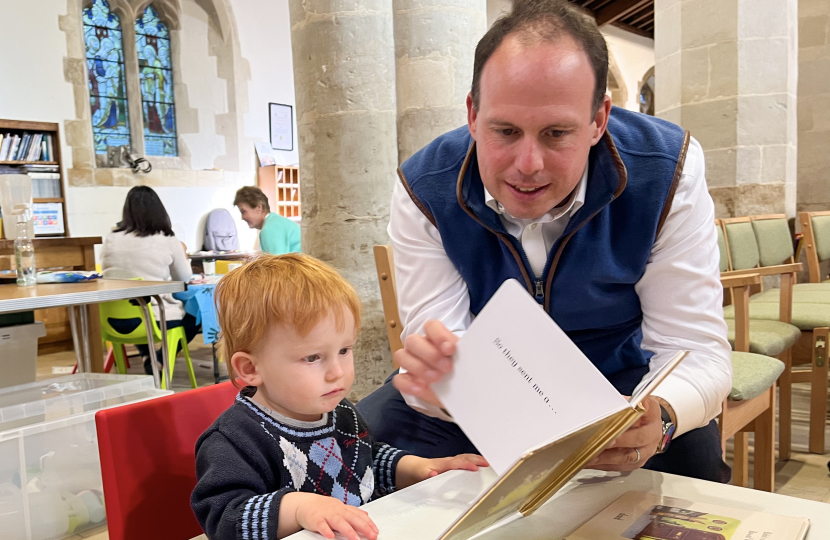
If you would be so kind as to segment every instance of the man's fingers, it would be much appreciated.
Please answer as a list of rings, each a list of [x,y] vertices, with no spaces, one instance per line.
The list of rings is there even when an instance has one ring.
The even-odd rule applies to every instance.
[[[393,379],[393,384],[402,394],[411,395],[419,398],[426,402],[439,407],[444,407],[433,391],[420,380],[413,377],[408,373],[398,373]]]
[[[630,428],[619,436],[610,447],[613,448],[639,448],[648,445],[653,438],[654,430],[647,424]],[[655,441],[655,449],[657,444],[658,441]]]
[[[644,447],[638,448],[624,447],[606,449],[586,465],[587,468],[609,471],[626,471],[641,468],[654,452],[649,451]]]
[[[423,336],[415,334],[407,337],[404,344],[404,348],[405,354],[400,355],[399,361],[402,368],[418,377],[432,381],[436,381],[448,371],[443,369],[445,356],[430,340]]]
[[[450,356],[455,352],[456,344],[459,338],[447,328],[444,324],[437,320],[432,319],[426,322],[424,326],[424,331],[426,336],[441,352],[443,356]]]

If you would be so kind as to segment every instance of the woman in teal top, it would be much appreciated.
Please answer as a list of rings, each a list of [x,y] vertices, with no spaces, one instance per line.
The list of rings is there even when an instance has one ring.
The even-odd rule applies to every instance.
[[[270,207],[266,196],[258,187],[246,186],[237,191],[233,204],[239,209],[242,219],[252,228],[260,230],[259,237],[260,247],[263,252],[275,255],[301,251],[300,236],[300,226],[295,222],[270,211]]]

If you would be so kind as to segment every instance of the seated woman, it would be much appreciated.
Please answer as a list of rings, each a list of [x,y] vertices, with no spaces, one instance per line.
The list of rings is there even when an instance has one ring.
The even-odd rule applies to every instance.
[[[184,243],[176,239],[172,230],[170,217],[155,191],[145,186],[136,186],[129,191],[123,208],[122,219],[115,230],[106,237],[103,244],[102,268],[104,277],[121,279],[138,278],[154,281],[188,281],[192,274]],[[168,329],[183,326],[189,343],[200,330],[193,316],[185,313],[183,304],[167,293],[161,296]],[[142,323],[140,319],[109,320],[115,330],[122,333],[129,333]],[[146,374],[152,374],[148,345],[136,345],[142,357]],[[160,322],[159,307],[153,299],[153,308],[156,320]],[[156,356],[161,364],[161,353]]]

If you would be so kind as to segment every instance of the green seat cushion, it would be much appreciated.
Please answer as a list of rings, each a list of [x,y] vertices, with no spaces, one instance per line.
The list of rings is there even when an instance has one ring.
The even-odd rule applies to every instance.
[[[777,219],[770,219],[754,220],[751,222],[757,241],[761,266],[772,266],[782,264],[794,254],[793,238],[786,218],[779,218]]]
[[[830,258],[830,216],[813,216],[811,219],[816,246],[818,257],[820,261]]]
[[[830,304],[830,286],[820,283],[807,283],[803,284],[795,284],[793,291],[793,303],[821,303]],[[750,301],[754,302],[777,303],[780,298],[780,289],[775,288],[767,290],[763,292],[752,296]]]
[[[733,270],[742,270],[757,267],[760,261],[760,255],[754,231],[751,222],[744,222],[742,223],[732,223],[725,226],[726,232]]]
[[[778,321],[766,320],[751,320],[749,338],[750,352],[770,356],[777,356],[789,348],[797,341],[801,334],[800,329],[796,326]],[[735,336],[735,319],[726,319],[728,330],[728,338],[730,343],[734,348]]]
[[[793,303],[792,324],[803,331],[810,331],[816,328],[830,327],[830,305],[817,303]],[[779,309],[778,302],[754,302],[750,303],[749,315],[751,319],[775,321],[779,321]],[[734,305],[724,306],[724,317],[728,319],[734,319]]]
[[[794,293],[799,292],[805,291],[816,292],[826,292],[830,293],[830,281],[826,281],[819,283],[799,283],[794,285],[793,289]]]
[[[785,368],[784,363],[777,359],[758,354],[741,352],[732,352],[732,366],[733,370],[732,389],[729,395],[730,400],[735,401],[750,400],[762,394],[773,385]]]

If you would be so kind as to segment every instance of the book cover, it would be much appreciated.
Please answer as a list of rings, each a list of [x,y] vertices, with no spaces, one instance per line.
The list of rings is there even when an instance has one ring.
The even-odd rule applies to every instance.
[[[776,515],[750,510],[741,509],[641,492],[628,492],[565,539],[568,540],[734,540],[803,540],[810,525],[807,518]]]

